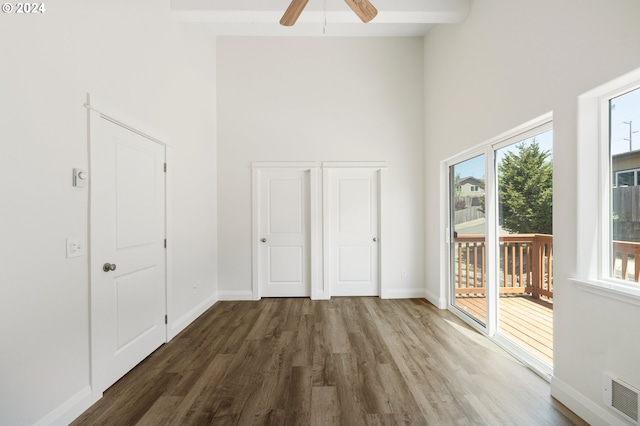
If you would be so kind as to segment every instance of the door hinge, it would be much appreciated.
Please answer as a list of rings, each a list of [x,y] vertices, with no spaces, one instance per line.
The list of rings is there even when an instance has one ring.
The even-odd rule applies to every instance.
[[[164,239],[164,248],[167,248],[167,239]]]
[[[165,324],[168,324],[168,315],[165,315],[164,320],[165,318]]]
[[[164,171],[166,174],[167,170],[167,163],[164,163]]]

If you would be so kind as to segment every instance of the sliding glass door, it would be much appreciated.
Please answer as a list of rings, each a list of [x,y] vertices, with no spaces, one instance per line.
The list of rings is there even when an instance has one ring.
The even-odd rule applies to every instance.
[[[450,196],[451,204],[450,208],[451,234],[451,275],[452,279],[451,298],[452,304],[482,326],[486,326],[487,317],[486,278],[486,235],[485,194],[485,155],[482,154],[450,166]]]
[[[552,219],[553,181],[551,121],[547,121],[493,142],[473,153],[448,163],[449,191],[449,240],[450,308],[462,315],[479,329],[508,349],[540,366],[540,370],[550,369],[553,363],[553,250]]]
[[[498,203],[499,246],[498,251],[499,268],[497,280],[499,287],[497,334],[511,341],[546,364],[553,365],[553,257],[552,202],[553,194],[552,131],[542,128],[506,141],[495,151]]]

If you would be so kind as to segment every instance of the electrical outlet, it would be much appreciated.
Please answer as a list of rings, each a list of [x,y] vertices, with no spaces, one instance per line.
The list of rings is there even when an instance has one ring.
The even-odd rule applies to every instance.
[[[66,239],[66,254],[67,258],[83,256],[85,253],[85,245],[83,239]]]
[[[193,293],[197,293],[199,289],[199,285],[200,285],[199,281],[197,281],[193,283]]]
[[[403,268],[401,270],[401,278],[406,278],[407,276],[407,270]]]

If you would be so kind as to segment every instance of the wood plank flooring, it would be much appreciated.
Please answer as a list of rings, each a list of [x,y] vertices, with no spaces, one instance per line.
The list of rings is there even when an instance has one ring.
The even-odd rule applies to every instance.
[[[514,360],[447,311],[440,311],[422,299],[384,300],[377,298],[335,298],[329,301],[312,301],[308,299],[264,299],[258,302],[219,302],[170,342],[164,345],[105,392],[104,397],[77,419],[73,425],[321,425],[559,425],[586,424],[550,396],[548,383]]]
[[[553,303],[524,295],[520,296],[499,297],[499,330],[502,334],[547,363],[553,366]],[[482,297],[457,297],[456,305],[482,321],[486,322],[486,299]]]

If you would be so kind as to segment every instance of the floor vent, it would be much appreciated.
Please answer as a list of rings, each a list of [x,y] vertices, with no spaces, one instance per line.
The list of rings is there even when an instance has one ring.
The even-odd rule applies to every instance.
[[[636,425],[640,425],[639,418],[640,394],[640,390],[609,374],[605,373],[603,381],[603,397],[606,405]]]

